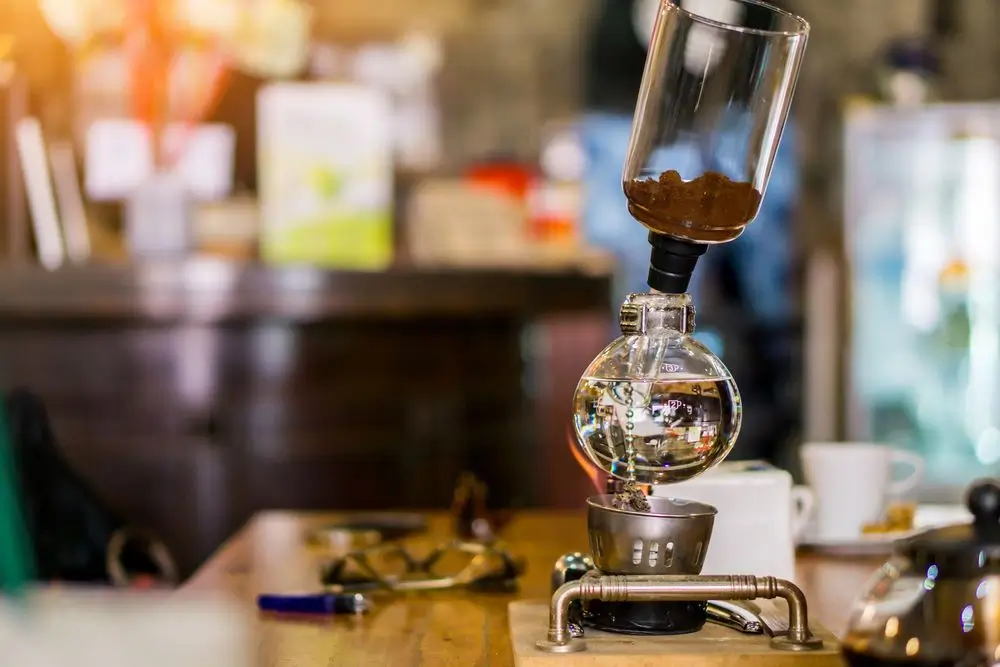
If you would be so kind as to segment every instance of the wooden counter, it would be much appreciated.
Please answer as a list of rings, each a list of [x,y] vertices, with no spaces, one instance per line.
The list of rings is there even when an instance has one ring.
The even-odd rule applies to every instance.
[[[362,619],[344,618],[311,622],[258,619],[260,667],[326,667],[330,665],[443,666],[466,667],[480,666],[505,667],[512,665],[506,606],[514,596],[440,592],[379,601],[378,610]],[[259,592],[315,590],[318,569],[328,556],[321,550],[304,546],[301,535],[311,526],[322,525],[330,516],[264,512],[227,543],[189,582],[185,591],[231,591],[251,605]],[[582,513],[527,512],[519,514],[502,535],[514,554],[528,559],[528,570],[521,583],[520,598],[548,598],[550,567],[561,554],[586,548],[585,518]],[[850,602],[876,567],[879,561],[841,561],[811,557],[800,562],[798,580],[808,596],[813,617],[835,632],[843,631]],[[450,522],[445,515],[432,515],[429,534],[413,541],[415,551],[449,538]]]

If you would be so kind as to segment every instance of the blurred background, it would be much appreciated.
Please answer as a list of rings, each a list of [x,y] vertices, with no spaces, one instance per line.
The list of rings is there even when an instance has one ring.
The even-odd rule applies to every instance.
[[[591,484],[566,440],[572,392],[585,366],[615,335],[615,309],[629,291],[644,291],[649,249],[644,230],[628,216],[621,190],[621,170],[656,1],[626,0],[7,0],[0,13],[0,388],[26,387],[46,404],[58,450],[111,508],[162,535],[187,573],[260,509],[422,509],[448,506],[463,471],[484,480],[492,507],[578,507]],[[725,360],[743,391],[746,421],[734,458],[764,459],[797,472],[801,443],[834,440],[882,441],[915,451],[929,460],[921,498],[953,502],[971,479],[1000,469],[1000,106],[1000,4],[994,0],[784,0],[778,4],[809,19],[813,29],[793,111],[760,216],[741,239],[707,254],[694,286],[700,338]],[[727,0],[688,0],[701,13]]]

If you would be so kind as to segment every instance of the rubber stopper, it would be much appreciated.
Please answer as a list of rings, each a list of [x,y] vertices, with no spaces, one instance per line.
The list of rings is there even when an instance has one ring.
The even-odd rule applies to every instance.
[[[709,246],[650,232],[649,241],[652,248],[649,273],[647,282],[650,288],[663,293],[680,294],[687,292],[695,268],[699,259],[707,250]]]

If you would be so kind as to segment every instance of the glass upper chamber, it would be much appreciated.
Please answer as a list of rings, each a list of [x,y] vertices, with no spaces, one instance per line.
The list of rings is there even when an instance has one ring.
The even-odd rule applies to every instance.
[[[756,0],[721,0],[696,11],[681,5],[680,0],[662,0],[656,17],[635,114],[622,182],[631,214],[652,232],[699,244],[725,243],[738,237],[758,213],[789,110],[810,27],[804,19]]]
[[[630,295],[621,309],[620,320],[623,335],[604,349],[584,372],[574,396],[574,424],[577,444],[590,462],[619,479],[633,479],[640,484],[676,483],[695,477],[725,459],[735,443],[743,419],[739,390],[721,360],[691,336],[695,329],[694,309],[689,295],[652,293]]]

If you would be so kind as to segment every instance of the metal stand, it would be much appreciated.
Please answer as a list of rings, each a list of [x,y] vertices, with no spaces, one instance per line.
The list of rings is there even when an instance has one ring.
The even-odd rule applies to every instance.
[[[591,576],[563,585],[553,595],[550,606],[548,637],[535,643],[539,650],[554,653],[570,653],[586,650],[585,640],[572,638],[569,626],[569,610],[571,602],[595,600],[606,602],[652,602],[771,599],[782,598],[789,604],[789,629],[787,635],[773,638],[771,643],[772,649],[788,651],[808,651],[821,649],[824,641],[812,635],[809,628],[807,603],[803,592],[790,582],[772,577],[760,577],[744,575],[697,576],[691,575],[651,575],[647,576]]]

